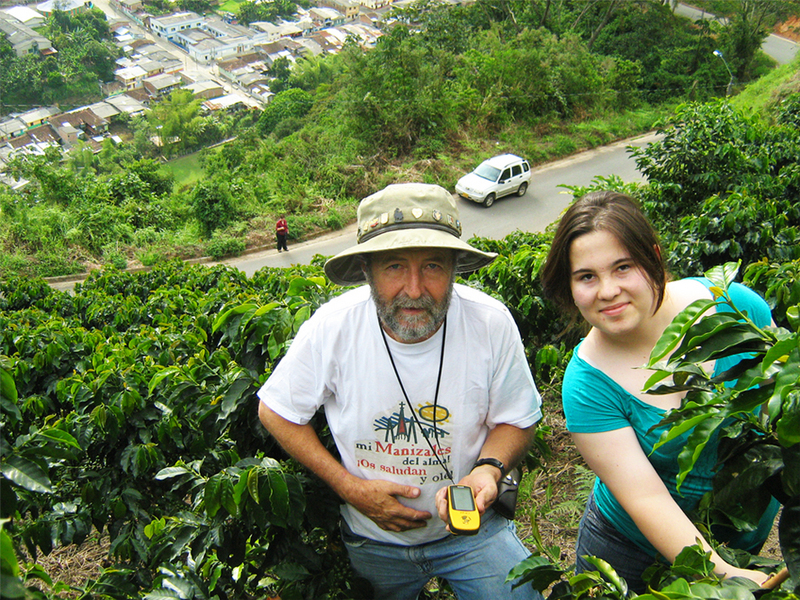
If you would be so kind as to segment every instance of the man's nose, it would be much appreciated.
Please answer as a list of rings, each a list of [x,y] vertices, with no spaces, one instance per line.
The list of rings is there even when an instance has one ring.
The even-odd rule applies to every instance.
[[[423,286],[421,273],[416,269],[410,269],[408,272],[404,288],[404,290],[407,296],[412,299],[416,299],[423,295]]]

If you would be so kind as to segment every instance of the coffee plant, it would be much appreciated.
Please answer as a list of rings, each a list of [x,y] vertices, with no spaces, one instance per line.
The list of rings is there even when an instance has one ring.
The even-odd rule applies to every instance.
[[[82,599],[163,598],[201,599],[296,598],[365,598],[368,593],[351,571],[337,529],[339,501],[330,490],[285,455],[257,422],[255,394],[303,322],[323,303],[341,291],[324,278],[319,257],[311,265],[289,269],[265,269],[248,278],[234,269],[169,263],[145,273],[132,274],[110,269],[94,274],[70,294],[54,291],[42,281],[11,278],[0,281],[0,459],[2,596],[10,598],[57,598],[65,594]],[[775,329],[775,350],[752,346],[753,333],[746,335],[747,349],[775,359],[763,375],[774,380],[769,419],[758,426],[745,420],[729,433],[732,457],[739,448],[771,447],[764,487],[789,494],[781,525],[796,541],[796,447],[790,444],[796,434],[796,333]],[[465,283],[490,290],[510,306],[516,319],[543,318],[547,313],[535,282],[545,238],[520,233],[500,242],[473,240],[504,253],[504,258]],[[558,552],[547,552],[539,537],[536,553],[509,575],[549,591],[549,598],[631,598],[624,581],[598,560],[596,572],[575,575],[558,565]],[[99,533],[109,538],[108,563],[76,590],[51,580],[34,559],[64,545],[78,544]],[[716,580],[697,557],[685,559],[694,569],[653,573],[654,598],[750,598],[759,590]],[[547,372],[557,379],[569,352],[556,338],[565,323],[553,319],[548,333],[526,334],[523,340],[539,379]],[[768,265],[748,272],[769,290],[777,278],[791,278],[795,272],[787,265]],[[797,549],[781,540],[796,583]],[[538,439],[532,461],[548,452],[545,426]],[[335,452],[320,414],[315,422],[324,442]],[[791,591],[775,591],[764,597],[772,600],[795,598]],[[775,292],[776,303],[796,302],[795,295]],[[791,306],[787,317],[797,331],[797,306]],[[34,562],[19,559],[22,548]]]

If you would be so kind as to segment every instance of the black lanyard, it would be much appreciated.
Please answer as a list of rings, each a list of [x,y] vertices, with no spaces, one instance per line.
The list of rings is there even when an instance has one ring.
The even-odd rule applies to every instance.
[[[424,428],[420,422],[406,392],[391,352],[386,335],[380,321],[380,317],[378,316],[379,327],[384,343],[401,390],[414,420],[422,433],[431,451],[445,472],[445,475],[454,483],[453,477],[437,452],[432,445]],[[442,340],[436,387],[433,405],[433,429],[437,449],[439,445],[438,434],[438,428],[436,420],[437,416],[437,404],[443,366],[443,361],[446,337],[446,316],[442,325]]]

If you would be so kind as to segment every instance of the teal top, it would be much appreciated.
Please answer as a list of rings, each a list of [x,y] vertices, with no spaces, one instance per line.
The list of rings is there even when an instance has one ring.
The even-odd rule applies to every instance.
[[[567,428],[570,432],[583,433],[603,432],[632,427],[644,452],[677,503],[686,513],[694,510],[702,496],[712,489],[712,481],[717,463],[718,434],[714,434],[699,457],[693,469],[682,484],[680,494],[676,488],[676,478],[679,471],[677,457],[690,433],[661,446],[653,453],[653,447],[665,429],[649,432],[650,428],[662,420],[665,411],[642,401],[629,393],[604,373],[580,358],[578,350],[580,344],[575,350],[565,373],[562,395]],[[594,489],[595,500],[600,511],[620,532],[645,551],[656,557],[657,552],[640,531],[603,482],[597,477]],[[735,283],[728,289],[733,302],[740,311],[745,312],[760,327],[768,326],[772,321],[769,306],[758,294],[743,285]],[[775,500],[762,518],[757,530],[749,532],[736,532],[726,540],[733,547],[747,549],[755,547],[766,539],[779,506]],[[715,365],[715,374],[723,372],[738,363],[743,356],[739,355],[718,360]],[[729,305],[724,304],[717,307],[718,311],[732,311]],[[710,288],[711,282],[704,278],[694,278]]]

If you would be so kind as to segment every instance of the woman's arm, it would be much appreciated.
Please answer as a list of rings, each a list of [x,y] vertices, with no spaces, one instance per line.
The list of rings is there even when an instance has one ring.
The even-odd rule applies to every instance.
[[[761,572],[737,568],[725,562],[711,547],[673,498],[644,453],[632,428],[626,428],[598,433],[573,433],[572,436],[579,451],[591,469],[606,485],[646,538],[662,556],[672,563],[684,547],[692,545],[699,540],[704,549],[711,552],[711,560],[715,566],[715,574],[726,577],[746,577],[761,585],[768,576]]]

